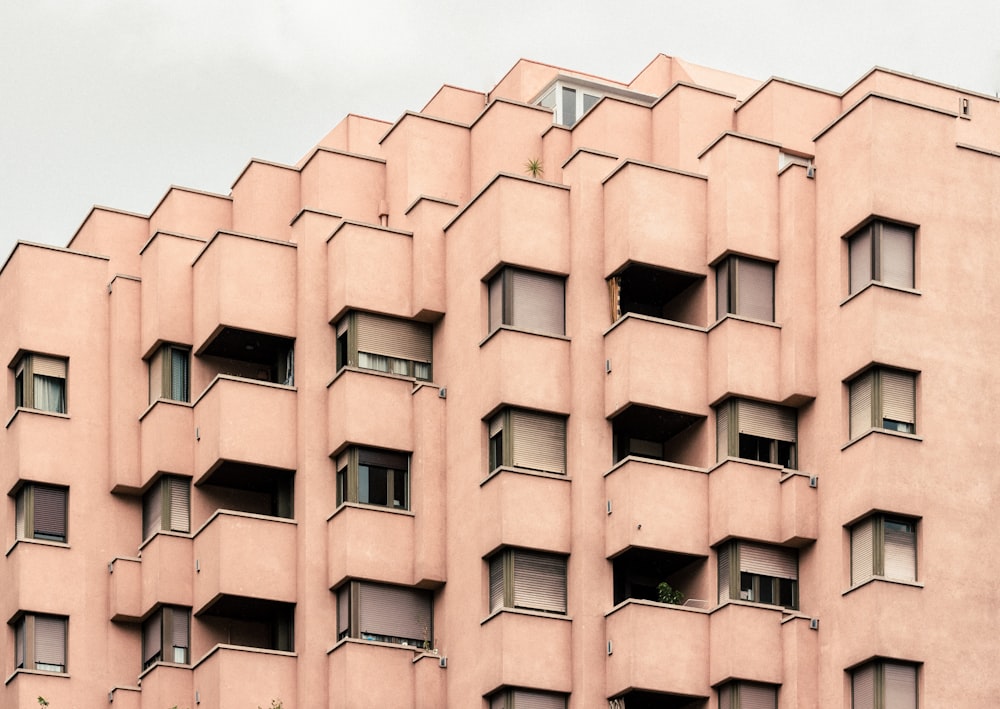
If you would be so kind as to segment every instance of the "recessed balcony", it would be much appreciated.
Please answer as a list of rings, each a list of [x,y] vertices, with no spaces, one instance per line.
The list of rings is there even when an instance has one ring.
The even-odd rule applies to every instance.
[[[297,659],[294,653],[264,650],[221,644],[213,647],[193,668],[193,685],[201,705],[218,709],[244,709],[248,707],[269,707],[273,701],[279,701],[286,707],[300,706],[297,700]]]
[[[500,468],[481,483],[478,522],[481,550],[492,550],[504,546],[522,547],[569,553],[571,546],[571,480],[564,476]]]
[[[710,643],[710,616],[705,610],[636,600],[630,600],[617,606],[606,615],[606,635],[609,646],[606,675],[606,696],[614,697],[635,689],[693,697],[707,697],[710,693],[708,662]]]
[[[632,547],[666,550],[690,554],[704,554],[707,549],[708,497],[709,476],[701,469],[632,458],[628,458],[605,475],[605,492],[611,510],[607,517],[605,545],[606,556],[613,557]]]
[[[709,473],[709,543],[713,544],[730,537],[761,540],[781,544],[799,544],[816,539],[818,522],[816,490],[812,485],[812,476],[791,472],[777,465],[732,459],[728,459]]]
[[[222,596],[242,597],[290,603],[296,600],[297,524],[290,520],[219,510],[194,534],[193,549],[195,562],[194,605],[197,614],[203,613]]]
[[[605,415],[612,416],[631,403],[703,417],[709,413],[706,404],[706,380],[707,338],[704,330],[695,326],[638,315],[628,314],[613,325],[605,334],[604,343],[607,365],[610,370],[605,378]]]
[[[615,464],[630,456],[684,465],[696,465],[702,461],[706,443],[705,417],[640,405],[631,404],[612,417],[614,455]]]
[[[222,461],[238,461],[287,470],[296,470],[296,392],[290,388],[234,377],[219,375],[194,404],[195,468],[197,482]]]

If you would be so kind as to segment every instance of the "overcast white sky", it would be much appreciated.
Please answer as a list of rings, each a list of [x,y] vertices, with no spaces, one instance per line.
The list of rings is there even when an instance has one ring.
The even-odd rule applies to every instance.
[[[825,0],[665,0],[611,1],[513,0],[488,2],[363,0],[355,4],[329,0],[0,0],[0,259],[5,259],[17,239],[65,246],[94,203],[148,215],[171,183],[224,194],[250,157],[293,164],[348,112],[394,121],[406,110],[419,110],[442,83],[488,91],[521,56],[621,81],[629,81],[659,52],[762,80],[775,75],[841,92],[875,64],[987,94],[1000,93],[1000,0]]]

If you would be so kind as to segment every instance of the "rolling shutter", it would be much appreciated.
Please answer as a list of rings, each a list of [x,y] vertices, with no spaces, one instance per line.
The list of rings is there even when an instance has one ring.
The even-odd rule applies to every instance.
[[[792,442],[796,442],[796,411],[791,408],[745,400],[739,400],[737,417],[739,428],[739,432],[763,438]]]
[[[718,557],[718,584],[719,588],[718,601],[721,604],[731,600],[730,579],[731,575],[730,568],[730,544],[727,543],[719,548],[717,552]]]
[[[563,279],[549,275],[514,269],[511,274],[512,302],[512,313],[508,313],[505,319],[511,326],[521,329],[550,334],[565,335],[565,288]]]
[[[562,474],[566,473],[566,447],[565,443],[566,423],[564,418],[514,409],[510,413],[512,451],[512,464],[517,467]]]
[[[872,402],[872,388],[873,372],[867,372],[850,382],[849,388],[850,410],[850,438],[855,439],[873,427]]]
[[[57,618],[45,616],[35,616],[35,665],[51,665],[65,667],[66,663],[65,646],[65,636],[66,622],[64,618]]]
[[[189,649],[189,619],[188,612],[178,608],[173,608],[171,615],[171,643],[173,648],[178,648]],[[176,661],[172,656],[170,661]]]
[[[66,360],[38,355],[32,355],[32,370],[34,375],[46,376],[56,378],[65,379],[67,372]]]
[[[882,418],[913,424],[915,423],[915,381],[913,375],[891,370],[880,370],[882,402]]]
[[[361,583],[359,595],[360,613],[360,634],[365,634],[422,641],[430,639],[431,625],[431,610],[429,596],[425,593],[415,589],[368,583]]]
[[[161,652],[162,630],[162,610],[157,610],[143,625],[143,635],[142,639],[143,651],[143,662],[144,666],[147,664]]]
[[[851,529],[851,585],[856,585],[874,576],[873,541],[873,518],[868,518],[857,524]]]
[[[914,288],[914,234],[911,228],[889,223],[882,223],[880,240],[881,274],[880,282],[897,287]]]
[[[30,486],[24,486],[16,497],[15,507],[16,505],[15,516],[16,519],[15,526],[16,539],[24,539],[26,535],[25,523],[26,525],[26,499],[29,494]]]
[[[338,607],[338,617],[337,622],[338,638],[346,636],[349,630],[350,624],[349,603],[351,584],[347,583],[340,588],[337,599]]]
[[[773,687],[757,684],[745,683],[741,683],[739,687],[739,709],[776,709],[776,691]]]
[[[908,665],[887,662],[883,664],[885,701],[884,706],[888,709],[917,709],[917,702],[916,666]]]
[[[896,523],[886,520],[884,524],[884,576],[892,579],[910,581],[916,581],[916,538],[910,526],[904,523]]]
[[[717,435],[717,461],[721,461],[729,456],[729,412],[730,408],[728,403],[724,403],[716,409]]]
[[[875,709],[875,665],[869,664],[854,671],[852,678],[852,709]]]
[[[740,571],[744,572],[779,578],[797,580],[797,554],[792,550],[780,547],[770,546],[741,542],[739,548]]]
[[[730,312],[729,299],[729,276],[730,260],[727,259],[720,262],[716,267],[716,319],[720,319]]]
[[[502,270],[490,280],[488,287],[488,328],[490,333],[497,329],[503,324],[505,324],[503,316],[504,306],[504,273]]]
[[[495,554],[490,560],[489,576],[490,613],[504,606],[504,553]]]
[[[425,363],[431,363],[431,330],[428,324],[360,312],[355,314],[357,337],[357,351],[366,353]]]
[[[523,690],[513,690],[513,709],[565,709],[566,705],[566,700],[564,695],[547,692],[539,692]]]
[[[172,400],[186,402],[189,400],[189,378],[188,351],[175,348],[169,348],[170,356],[170,386],[169,395]]]
[[[156,481],[147,492],[143,501],[143,539],[147,539],[162,529],[162,485],[160,481]]]
[[[34,527],[32,536],[42,538],[57,537],[64,540],[66,536],[66,490],[41,486],[33,486],[34,506]]]
[[[748,259],[737,259],[737,275],[738,281],[736,291],[737,300],[734,311],[741,316],[767,321],[774,321],[774,269],[772,264]]]
[[[513,566],[514,606],[517,607],[562,613],[566,613],[566,559],[559,556],[521,550],[513,550]]]
[[[184,478],[174,477],[168,477],[166,481],[170,502],[170,531],[185,532],[190,532],[190,490],[188,480]]]

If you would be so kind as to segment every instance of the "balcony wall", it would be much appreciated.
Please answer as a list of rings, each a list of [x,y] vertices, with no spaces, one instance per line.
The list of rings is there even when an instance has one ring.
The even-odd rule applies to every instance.
[[[216,645],[193,667],[193,686],[199,697],[200,705],[217,709],[245,709],[249,707],[270,707],[272,700],[280,700],[285,707],[293,708],[301,706],[297,700],[297,657],[292,653],[223,645]]]
[[[299,171],[292,167],[256,160],[251,160],[232,186],[232,210],[233,230],[285,241],[290,234],[290,223],[299,208]]]
[[[610,276],[631,261],[690,273],[706,273],[706,181],[704,177],[660,167],[625,161],[604,182],[605,245],[604,256],[604,276]]]
[[[0,692],[0,703],[6,707],[29,708],[38,707],[37,697],[44,696],[52,707],[72,707],[80,701],[79,688],[72,682],[69,674],[60,675],[50,674],[34,674],[20,670],[11,676],[5,670],[4,675],[8,678],[6,684]],[[13,641],[11,640],[11,652],[13,652]],[[7,666],[13,666],[12,660]],[[106,700],[106,693],[102,698]]]
[[[837,473],[837,495],[835,504],[842,520],[852,520],[873,509],[889,510],[902,514],[922,514],[927,507],[927,486],[915,483],[920,471],[927,465],[924,443],[911,437],[875,431],[866,435],[843,450]]]
[[[709,340],[702,329],[671,322],[630,315],[618,321],[604,336],[605,359],[610,360],[611,371],[605,378],[605,416],[612,416],[630,403],[705,416],[711,412],[706,405],[707,357]]]
[[[421,309],[413,303],[414,284],[413,233],[343,220],[327,240],[328,304],[328,318],[333,323],[348,309],[365,310],[408,318]]]
[[[301,167],[301,207],[339,215],[345,218],[373,224],[378,223],[379,202],[384,198],[386,186],[385,175],[386,164],[384,160],[334,149],[317,148]],[[375,133],[380,137],[389,128],[388,124],[365,120],[364,124],[355,124],[359,131],[346,130],[359,138],[357,146],[348,138],[342,141],[345,150],[364,152],[371,147],[370,155],[378,154]],[[360,136],[373,130],[371,135]],[[344,121],[350,121],[350,116]]]
[[[566,339],[500,328],[480,348],[479,371],[489,375],[479,378],[480,411],[488,412],[503,403],[550,412],[569,412],[572,387],[570,377],[570,342]]]
[[[185,708],[194,703],[193,673],[190,668],[173,666],[164,664],[157,664],[141,676],[141,709],[165,709],[174,707]],[[119,699],[117,695],[113,703],[113,709],[119,709]]]
[[[0,593],[3,605],[0,611],[8,620],[19,610],[60,613],[66,607],[64,579],[82,578],[86,575],[84,560],[78,555],[74,555],[71,549],[63,545],[29,541],[20,541],[7,554],[4,572],[4,583]]]
[[[145,488],[156,475],[161,472],[189,476],[194,475],[194,455],[195,435],[194,412],[192,406],[188,404],[162,400],[157,402],[145,412],[140,421],[140,466],[138,487]]]
[[[838,352],[844,365],[844,374],[859,370],[873,362],[884,362],[919,369],[925,360],[927,332],[939,326],[929,318],[928,303],[919,295],[886,287],[872,286],[852,298],[841,307],[834,322],[836,329],[829,335],[840,344]]]
[[[143,614],[142,599],[142,561],[138,558],[117,557],[111,561],[109,569],[109,599],[110,617],[112,621],[123,622],[137,622]]]
[[[706,168],[698,158],[698,154],[722,133],[733,128],[735,96],[702,87],[677,82],[652,106],[652,139],[653,151],[652,162],[702,173]]]
[[[209,241],[193,263],[193,310],[194,316],[193,341],[196,351],[204,348],[222,326],[288,337],[295,338],[296,312],[297,255],[295,244],[224,232],[220,232]]]
[[[484,279],[500,264],[509,264],[546,272],[561,274],[569,274],[569,191],[567,187],[506,174],[499,174],[445,227],[450,253],[457,249],[462,253],[462,262],[469,264],[469,270]],[[545,238],[525,238],[525,234],[536,234]]]
[[[227,196],[176,186],[171,186],[149,216],[149,233],[154,234],[159,231],[166,231],[182,233],[204,238],[209,238],[219,230],[227,230],[231,228],[232,212],[232,199]]]
[[[565,616],[550,616],[510,611],[502,611],[493,615],[482,624],[479,647],[491,649],[480,661],[483,694],[503,685],[541,688],[558,692],[570,692],[572,688],[572,622]]]
[[[196,436],[194,456],[196,480],[212,470],[221,461],[236,461],[290,470],[296,470],[297,415],[295,390],[283,386],[221,375],[216,377],[206,390],[194,403],[194,421]]]
[[[150,353],[159,341],[189,344],[193,342],[192,305],[194,273],[192,264],[205,245],[205,239],[179,234],[159,232],[154,234],[142,249],[141,314],[141,331],[140,348],[143,353]]]
[[[708,331],[708,400],[716,401],[732,394],[774,402],[783,401],[785,392],[781,391],[780,345],[782,329],[776,325],[727,316]]]
[[[809,475],[787,474],[780,466],[734,459],[729,459],[709,473],[708,480],[709,502],[708,529],[709,543],[713,545],[729,537],[752,539],[779,544],[797,544],[816,539],[818,526],[817,489],[809,487]]]
[[[712,685],[733,677],[768,683],[781,684],[783,664],[781,609],[773,606],[759,606],[731,602],[712,611],[710,619],[710,659],[709,680]]]
[[[482,483],[477,524],[481,541],[479,549],[491,551],[502,546],[522,547],[569,553],[571,548],[571,480],[565,477],[514,471],[505,469],[492,475]]]
[[[842,599],[843,618],[877,620],[864,623],[864,632],[857,632],[855,627],[838,629],[839,653],[852,664],[872,656],[907,658],[933,657],[940,640],[914,619],[933,618],[938,612],[933,607],[941,607],[927,590],[917,586],[883,581],[872,581],[848,592]]]
[[[708,697],[710,693],[708,665],[710,633],[710,615],[702,610],[633,600],[618,606],[605,616],[606,636],[613,650],[606,663],[606,696],[615,696],[632,689]]]
[[[552,115],[550,110],[502,99],[493,101],[483,110],[480,103],[481,114],[471,127],[471,187],[475,192],[498,172],[522,173],[525,161],[533,157],[541,158],[542,150],[541,134],[552,124]],[[543,178],[555,179],[548,174],[550,166],[542,164],[546,173]]]
[[[141,547],[141,613],[149,611],[158,603],[185,606],[192,606],[193,599],[194,558],[192,554],[192,538],[185,536],[161,532],[155,535]]]
[[[574,125],[571,132],[573,150],[588,149],[595,150],[626,158],[647,161],[651,159],[651,130],[652,122],[650,109],[646,106],[608,96],[603,98]],[[622,126],[628,126],[628,130],[623,130]]]
[[[194,606],[196,613],[203,610],[220,595],[229,595],[265,599],[292,603],[296,602],[297,556],[297,524],[289,520],[221,510],[216,513],[196,532],[193,542],[193,553],[197,568],[194,579]]]
[[[611,512],[607,517],[605,540],[605,555],[610,558],[633,546],[645,548],[699,555],[704,555],[708,547],[708,497],[709,477],[703,470],[666,463],[651,462],[630,458],[605,475],[605,493],[611,505]]]
[[[35,482],[68,485],[73,481],[74,468],[66,465],[66,460],[82,460],[87,441],[80,441],[75,432],[74,421],[65,415],[52,414],[26,409],[18,409],[7,425],[6,444],[0,452],[3,462],[0,468],[0,486],[10,491],[22,476]]]
[[[336,645],[328,654],[329,693],[331,705],[351,709],[368,709],[372,707],[413,707],[417,709],[436,709],[446,705],[445,670],[439,667],[439,657],[416,653],[411,649],[361,641],[346,640]]]
[[[415,567],[414,514],[347,504],[340,507],[327,522],[328,585],[333,588],[349,578],[377,579],[384,582],[409,586],[418,583],[422,574]]]
[[[414,380],[361,370],[345,369],[340,372],[327,391],[328,418],[330,428],[328,449],[332,453],[337,452],[347,444],[358,444],[404,451],[413,451],[414,439],[413,395]]]

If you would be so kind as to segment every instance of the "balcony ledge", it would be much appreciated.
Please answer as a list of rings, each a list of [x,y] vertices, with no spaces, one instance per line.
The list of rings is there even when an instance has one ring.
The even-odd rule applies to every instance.
[[[572,621],[572,617],[568,615],[526,609],[502,607],[492,612],[480,622],[481,626],[486,624],[493,619],[506,613],[518,615],[535,617],[563,621]]]
[[[924,588],[924,584],[916,581],[909,581],[901,579],[897,579],[881,576],[872,576],[872,577],[842,592],[841,596],[846,596],[874,582],[879,582],[920,589]]]

